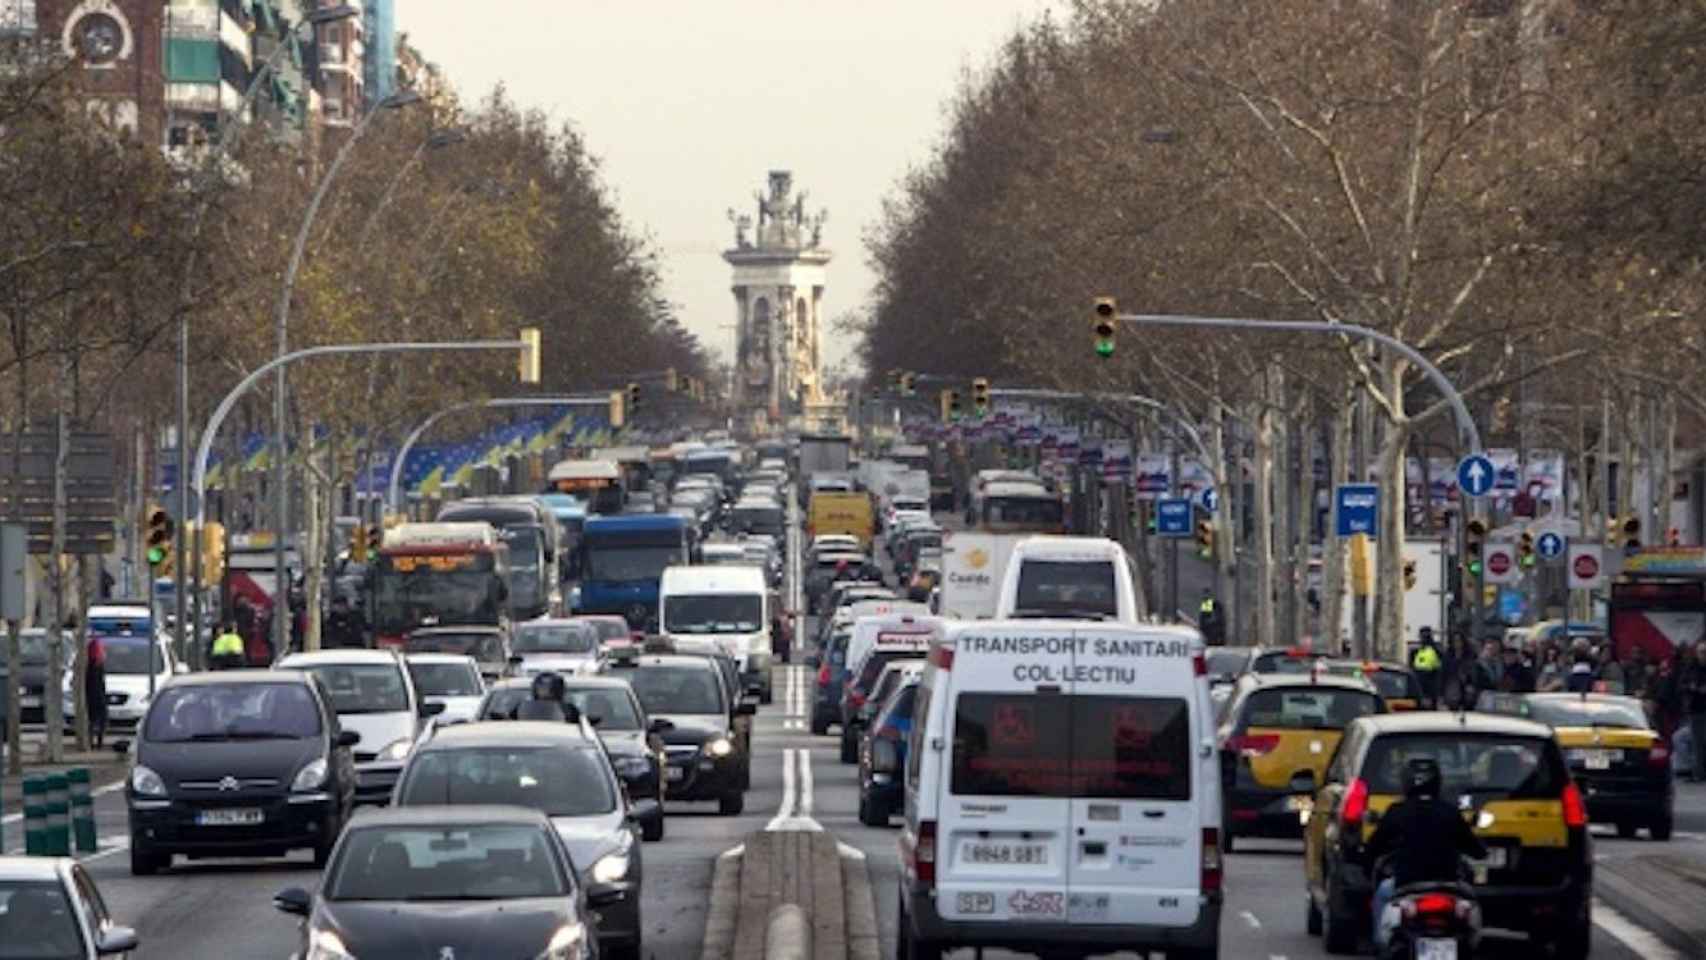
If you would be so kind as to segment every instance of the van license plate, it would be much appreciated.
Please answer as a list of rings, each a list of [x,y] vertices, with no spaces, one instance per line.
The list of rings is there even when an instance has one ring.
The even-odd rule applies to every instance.
[[[1431,938],[1421,938],[1416,943],[1416,960],[1457,960],[1458,956],[1457,943],[1455,939]]]
[[[198,811],[196,819],[197,824],[203,826],[237,826],[261,824],[264,820],[263,810],[250,808],[225,808]]]
[[[962,848],[961,861],[971,864],[1004,865],[1048,865],[1048,846],[1044,844],[1023,844],[968,842]]]
[[[956,904],[957,912],[961,915],[990,915],[994,913],[995,905],[994,895],[990,893],[972,892],[961,892],[956,895]]]

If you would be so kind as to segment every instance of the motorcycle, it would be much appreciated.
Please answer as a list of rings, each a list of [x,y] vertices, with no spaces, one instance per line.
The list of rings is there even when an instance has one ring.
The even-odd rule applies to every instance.
[[[1454,882],[1434,882],[1408,885],[1395,891],[1379,921],[1388,933],[1386,948],[1379,953],[1379,960],[1473,960],[1481,934],[1481,912],[1473,884],[1464,879]],[[1389,874],[1384,859],[1377,869],[1377,878]]]

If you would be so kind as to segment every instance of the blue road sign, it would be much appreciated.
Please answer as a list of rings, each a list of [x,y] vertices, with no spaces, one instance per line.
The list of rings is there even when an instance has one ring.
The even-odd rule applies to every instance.
[[[1375,538],[1378,534],[1378,523],[1379,487],[1374,484],[1345,484],[1336,488],[1335,503],[1336,533],[1341,537],[1363,534]]]
[[[1213,487],[1205,487],[1198,495],[1198,503],[1201,508],[1207,512],[1213,514],[1218,508],[1218,495],[1217,490]]]
[[[1459,490],[1465,495],[1478,498],[1486,495],[1493,489],[1497,480],[1497,471],[1491,459],[1484,454],[1474,453],[1463,458],[1457,468],[1457,478]]]
[[[1164,498],[1156,502],[1157,535],[1166,538],[1181,538],[1191,536],[1193,515],[1191,500],[1184,498]]]
[[[1547,531],[1542,533],[1536,538],[1535,545],[1536,551],[1542,559],[1555,560],[1563,555],[1567,545],[1564,537],[1555,531]]]

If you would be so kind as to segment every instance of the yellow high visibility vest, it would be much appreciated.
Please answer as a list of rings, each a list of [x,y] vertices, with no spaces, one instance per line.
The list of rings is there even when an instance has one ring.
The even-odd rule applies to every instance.
[[[212,656],[221,656],[242,655],[245,651],[242,639],[237,633],[223,633],[215,639],[212,650]]]
[[[1413,660],[1413,667],[1420,671],[1435,671],[1440,669],[1442,665],[1442,660],[1438,651],[1431,647],[1423,646],[1416,653]]]

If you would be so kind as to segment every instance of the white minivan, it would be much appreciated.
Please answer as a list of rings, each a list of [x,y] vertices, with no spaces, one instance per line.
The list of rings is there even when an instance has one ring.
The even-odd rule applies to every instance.
[[[1110,620],[1133,624],[1140,620],[1140,609],[1130,559],[1120,543],[1106,538],[1071,536],[1033,536],[1020,541],[1012,549],[999,594],[995,618],[1055,617],[1069,619]]]
[[[770,667],[772,656],[768,583],[763,569],[751,565],[667,566],[661,577],[659,599],[659,630],[680,652],[723,653],[738,662],[743,693],[757,693],[762,704],[772,703],[773,689]]]
[[[1218,957],[1222,893],[1219,780],[1202,638],[1188,627],[1025,619],[953,623],[931,650],[916,699],[905,770],[899,921],[900,957],[938,959],[944,951],[966,946],[1007,948],[1037,954],[1165,951],[1169,959]]]

